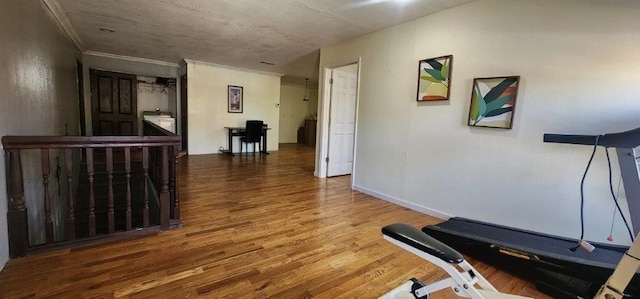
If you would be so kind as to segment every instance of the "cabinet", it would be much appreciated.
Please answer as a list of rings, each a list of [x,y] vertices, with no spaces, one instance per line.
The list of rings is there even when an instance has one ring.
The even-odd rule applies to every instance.
[[[315,120],[305,120],[304,132],[304,136],[305,144],[311,146],[315,146],[316,142],[316,127],[317,121]]]

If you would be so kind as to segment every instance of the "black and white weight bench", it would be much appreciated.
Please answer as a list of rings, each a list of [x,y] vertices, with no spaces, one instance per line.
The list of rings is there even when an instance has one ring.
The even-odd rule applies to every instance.
[[[477,299],[492,298],[514,299],[519,298],[528,298],[508,294],[500,293],[472,266],[464,260],[463,256],[455,250],[412,226],[401,223],[396,223],[382,228],[383,238],[388,241],[442,268],[451,277],[425,286],[414,278],[399,286],[379,298],[382,299],[408,299],[412,298],[427,299],[429,294],[450,287],[458,296]]]

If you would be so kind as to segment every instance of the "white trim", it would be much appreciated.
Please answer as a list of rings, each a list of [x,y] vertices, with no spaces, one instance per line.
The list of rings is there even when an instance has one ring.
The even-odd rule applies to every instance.
[[[357,61],[357,66],[356,81],[357,79],[356,86],[356,99],[354,131],[353,159],[352,165],[351,178],[351,188],[353,189],[355,184],[355,180],[356,174],[355,170],[356,168],[357,156],[358,132],[359,108],[360,101],[361,67],[361,57],[359,57]]]
[[[352,166],[351,177],[351,187],[353,187],[355,180],[355,165],[357,157],[356,153],[357,145],[358,121],[360,97],[361,56],[356,59],[344,61],[339,63],[326,65],[323,67],[321,80],[323,80],[322,93],[319,97],[318,102],[319,113],[318,117],[319,123],[317,130],[317,140],[320,142],[316,142],[316,169],[313,174],[317,177],[322,178],[327,178],[327,167],[326,156],[328,158],[329,126],[331,91],[331,85],[329,82],[332,76],[333,69],[355,64],[357,64],[357,68],[356,107],[356,116],[355,123],[353,156],[354,161]],[[318,89],[321,89],[319,84]]]
[[[256,73],[266,75],[281,77],[285,75],[284,74],[271,72],[256,70],[239,67],[226,65],[219,64],[207,62],[194,60],[190,59],[183,59],[187,64],[191,63],[204,65],[223,68],[240,71]]]
[[[73,27],[64,10],[60,5],[57,0],[41,0],[45,5],[51,12],[58,23],[67,34],[72,41],[80,52],[84,51],[82,41]]]
[[[455,216],[441,211],[419,205],[385,194],[363,187],[354,184],[352,189],[383,200],[405,207],[418,212],[441,219],[446,220]]]
[[[317,129],[317,135],[316,150],[316,169],[317,177],[322,178],[327,178],[327,166],[326,159],[328,152],[328,126],[330,95],[330,86],[329,81],[331,78],[332,68],[325,66],[323,69],[321,78],[323,82],[322,96],[319,97],[318,107],[320,113],[318,117],[319,123]]]
[[[178,63],[173,63],[161,61],[142,58],[119,55],[100,52],[90,51],[84,51],[83,54],[92,56],[108,58],[124,60],[128,61],[145,63],[173,67],[178,68],[180,67]]]

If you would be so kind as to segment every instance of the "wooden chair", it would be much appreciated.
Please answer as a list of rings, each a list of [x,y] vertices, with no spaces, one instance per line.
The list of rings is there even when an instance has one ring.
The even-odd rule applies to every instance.
[[[245,128],[245,135],[240,138],[241,144],[240,152],[242,152],[243,144],[247,143],[247,153],[248,151],[248,143],[253,143],[254,154],[256,150],[255,144],[258,143],[259,152],[261,152],[261,144],[262,140],[263,128],[264,123],[260,120],[247,120]]]

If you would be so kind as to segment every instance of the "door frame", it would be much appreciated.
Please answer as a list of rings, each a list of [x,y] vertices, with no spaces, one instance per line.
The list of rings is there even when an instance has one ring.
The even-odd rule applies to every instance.
[[[80,59],[76,59],[77,84],[78,94],[79,115],[80,129],[80,136],[87,136],[85,104],[84,89],[84,69],[82,61]]]
[[[357,64],[357,79],[356,96],[354,144],[353,162],[351,178],[351,186],[353,187],[355,176],[354,170],[357,162],[357,150],[359,107],[360,102],[361,70],[362,65],[361,56],[356,59],[350,60],[340,63],[328,65],[323,67],[322,81],[322,85],[319,89],[321,93],[319,103],[318,130],[318,135],[316,147],[316,159],[314,175],[320,178],[327,178],[327,165],[326,158],[328,157],[329,143],[329,134],[330,130],[329,126],[331,99],[331,86],[330,81],[333,69],[339,68],[348,65]]]

